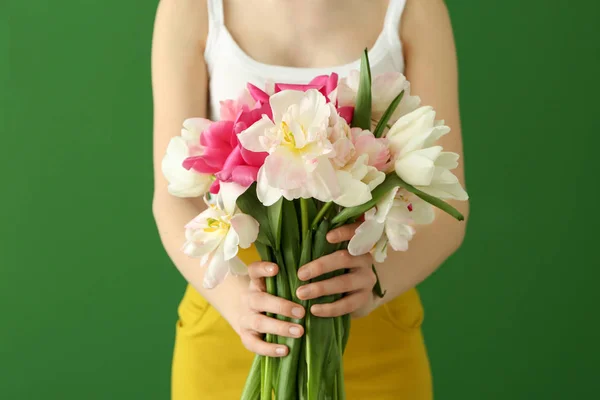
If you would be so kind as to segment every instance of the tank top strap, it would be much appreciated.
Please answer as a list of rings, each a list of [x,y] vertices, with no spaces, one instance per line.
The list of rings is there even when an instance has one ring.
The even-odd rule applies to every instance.
[[[208,15],[209,29],[212,27],[217,27],[224,24],[223,0],[207,0]]]
[[[219,47],[216,43],[224,26],[224,21],[223,0],[207,0],[208,24],[208,35],[206,41],[204,56],[209,68],[209,73],[214,60],[214,50]]]
[[[384,24],[385,29],[392,32],[398,33],[400,25],[400,20],[406,4],[406,0],[389,0],[388,8],[386,14]]]

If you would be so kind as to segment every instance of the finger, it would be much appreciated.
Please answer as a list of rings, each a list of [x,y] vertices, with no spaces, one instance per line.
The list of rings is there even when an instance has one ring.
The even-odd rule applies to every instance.
[[[301,337],[304,331],[302,326],[297,324],[292,323],[265,316],[265,315],[256,313],[247,316],[241,320],[241,327],[244,329],[261,333],[268,333],[286,337],[295,338]]]
[[[275,357],[282,357],[288,354],[288,350],[289,350],[287,346],[269,343],[266,342],[256,334],[247,330],[246,332],[242,333],[241,336],[242,342],[247,349],[257,354],[266,356]]]
[[[278,273],[278,268],[277,264],[266,262],[254,262],[248,266],[248,272],[250,279],[254,280],[259,279],[266,277],[274,276]]]
[[[372,257],[370,253],[358,256],[353,256],[346,250],[341,250],[329,255],[321,257],[305,265],[298,270],[298,275],[299,279],[305,281],[335,270],[353,268],[370,267],[372,263]]]
[[[335,229],[331,231],[327,234],[326,239],[331,243],[338,243],[350,240],[354,236],[356,229],[360,226],[361,222],[357,222],[355,223],[349,224]]]
[[[307,300],[333,294],[338,294],[351,292],[364,289],[371,290],[374,285],[376,280],[372,271],[367,269],[357,269],[348,273],[318,282],[315,282],[299,287],[296,294],[301,300]]]
[[[370,300],[369,296],[372,296],[371,292],[367,290],[362,290],[344,297],[337,301],[330,303],[313,305],[309,311],[314,315],[320,317],[335,317],[351,313],[355,311]]]
[[[292,318],[297,319],[304,317],[305,313],[305,309],[300,305],[288,300],[283,299],[279,297],[262,292],[252,293],[248,298],[249,307],[258,312],[267,312]]]

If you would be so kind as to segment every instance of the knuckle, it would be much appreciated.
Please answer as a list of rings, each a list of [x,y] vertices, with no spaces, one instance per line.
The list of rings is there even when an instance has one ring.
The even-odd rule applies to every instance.
[[[240,335],[242,343],[246,349],[250,350],[251,352],[253,349],[252,342],[252,338],[250,334],[248,333],[243,333]]]
[[[251,309],[257,311],[262,311],[258,309],[260,308],[260,303],[262,292],[253,292],[255,293],[248,294],[247,299],[248,304]]]
[[[248,317],[247,315],[243,315],[239,317],[239,324],[242,329],[246,329],[249,327],[248,322]]]
[[[353,257],[349,252],[348,250],[341,250],[339,253],[340,260],[344,265],[348,265],[353,261]]]
[[[348,292],[354,289],[354,280],[355,278],[350,274],[345,274],[340,277],[340,282],[341,290],[344,292]]]
[[[260,332],[261,329],[263,324],[262,325],[262,320],[261,316],[257,314],[252,317],[249,323],[249,326],[251,330],[258,332]]]
[[[289,307],[285,301],[286,300],[280,299],[278,298],[274,305],[274,312],[279,315],[282,315],[286,313],[286,309],[289,308]]]

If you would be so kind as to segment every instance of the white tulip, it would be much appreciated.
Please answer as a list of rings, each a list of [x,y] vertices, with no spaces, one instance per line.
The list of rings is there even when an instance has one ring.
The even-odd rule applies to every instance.
[[[426,202],[402,189],[394,188],[381,199],[376,206],[365,213],[365,220],[357,229],[348,246],[348,251],[353,255],[360,255],[372,252],[375,261],[380,263],[386,260],[388,245],[395,251],[407,251],[408,243],[415,234],[414,224],[428,224],[434,221],[434,211],[432,206]]]
[[[450,170],[457,168],[459,155],[451,152],[444,152],[442,146],[433,145],[438,139],[449,132],[450,128],[444,125],[442,121],[435,121],[435,112],[432,107],[424,106],[400,118],[390,129],[386,135],[394,161],[394,169],[398,176],[406,182],[431,195],[443,199],[467,200],[468,196],[460,184],[459,180]]]
[[[165,156],[163,158],[161,166],[163,174],[168,182],[168,192],[173,195],[179,197],[198,197],[204,195],[208,190],[213,181],[212,175],[202,174],[192,170],[188,170],[182,166],[184,160],[191,156],[196,156],[202,154],[202,148],[200,145],[200,136],[202,131],[207,128],[211,121],[200,118],[194,118],[184,121],[183,128],[180,136],[173,137],[169,142]]]
[[[284,90],[271,96],[269,101],[273,112],[273,121],[266,116],[239,134],[238,137],[243,147],[251,151],[269,153],[258,174],[257,193],[259,200],[268,207],[283,196],[288,199],[303,197],[312,197],[322,201],[330,201],[339,195],[339,185],[336,179],[335,171],[329,159],[335,156],[332,145],[328,138],[328,130],[331,113],[335,113],[335,108],[326,102],[326,98],[314,88],[305,92],[292,90]]]
[[[200,258],[200,263],[207,268],[204,277],[203,285],[207,288],[214,288],[224,280],[228,273],[236,275],[243,275],[247,273],[247,269],[243,262],[237,256],[239,248],[249,248],[257,238],[259,230],[259,223],[252,217],[237,210],[236,199],[247,189],[235,183],[221,183],[220,190],[215,202],[207,202],[208,208],[186,225],[186,242],[183,247],[184,253],[191,257]]]

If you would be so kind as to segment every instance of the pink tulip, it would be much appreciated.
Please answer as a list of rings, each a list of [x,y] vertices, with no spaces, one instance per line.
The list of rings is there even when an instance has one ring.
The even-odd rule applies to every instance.
[[[310,89],[315,89],[325,96],[327,102],[333,101],[331,98],[338,86],[339,77],[335,72],[330,75],[321,75],[316,77],[307,84],[300,84],[278,83],[274,83],[274,93],[277,93],[283,90],[289,90],[306,91]],[[271,94],[270,94],[250,83],[246,86],[251,97],[256,101],[264,104],[268,104]],[[337,107],[337,110],[341,117],[345,119],[348,124],[352,122],[354,107],[347,105],[342,107]],[[337,100],[335,100],[336,104],[337,106]]]
[[[377,138],[369,131],[358,128],[352,128],[351,131],[353,143],[356,153],[355,157],[357,158],[363,154],[368,154],[368,165],[375,167],[377,170],[385,172],[390,168],[390,153],[387,141],[385,138]]]
[[[184,168],[191,169],[201,173],[214,175],[218,179],[211,185],[210,192],[214,194],[218,193],[221,182],[234,182],[246,187],[256,181],[258,172],[268,153],[255,153],[243,148],[236,135],[253,124],[261,118],[263,114],[271,115],[269,104],[257,103],[252,110],[246,104],[237,114],[235,120],[213,122],[201,133],[200,142],[203,148],[203,154],[185,159],[183,163]]]

